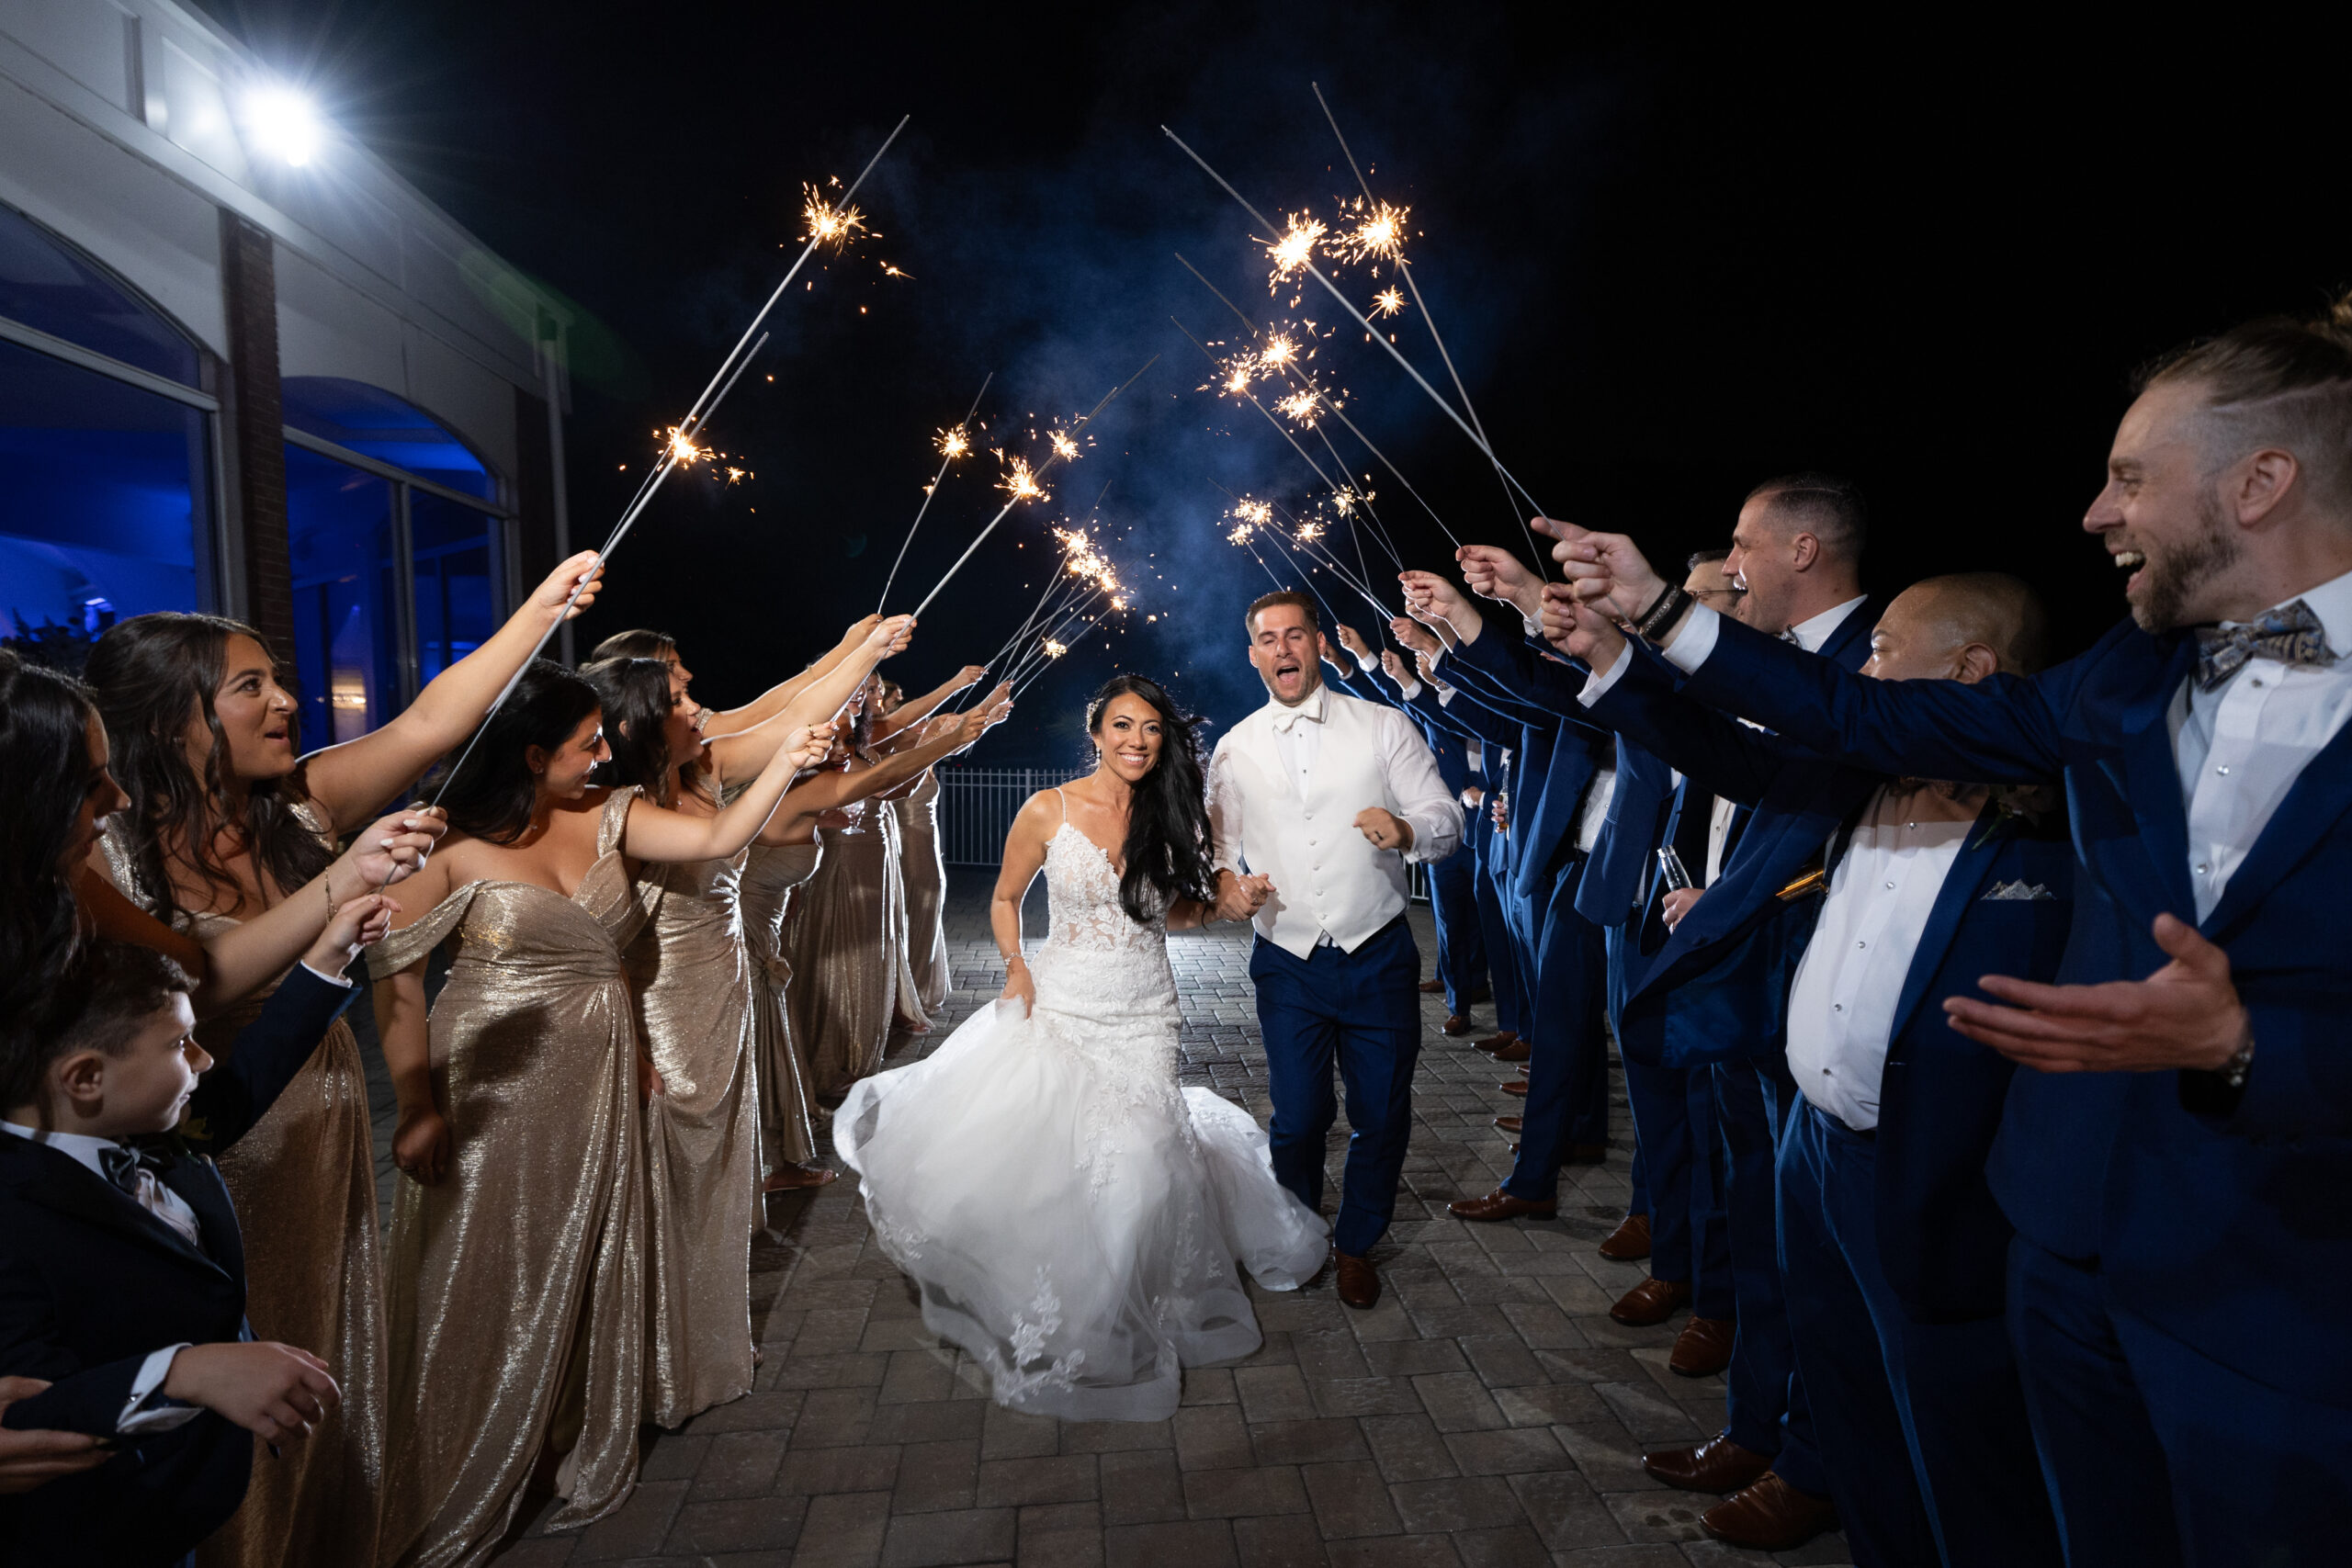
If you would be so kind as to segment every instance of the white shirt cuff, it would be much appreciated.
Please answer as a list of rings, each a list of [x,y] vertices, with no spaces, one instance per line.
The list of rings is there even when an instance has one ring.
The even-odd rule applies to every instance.
[[[1577,694],[1578,704],[1591,707],[1623,678],[1632,660],[1632,650],[1629,645],[1621,645],[1617,658],[1604,670],[1592,670]]]
[[[352,987],[355,982],[346,976],[329,974],[310,964],[306,959],[300,965],[324,982],[347,989]]]
[[[187,1423],[202,1413],[202,1406],[176,1404],[152,1409],[141,1408],[159,1394],[178,1352],[189,1347],[184,1343],[154,1350],[145,1359],[132,1383],[130,1395],[117,1424],[117,1434],[127,1436],[169,1431]]]
[[[1710,607],[1702,604],[1694,606],[1676,635],[1658,649],[1672,663],[1686,672],[1694,672],[1711,654],[1718,640],[1720,629],[1720,615]]]
[[[1408,677],[1400,688],[1402,699],[1408,702],[1417,700],[1423,688],[1421,682]]]
[[[1382,672],[1377,652],[1354,656],[1360,671],[1367,677]]]

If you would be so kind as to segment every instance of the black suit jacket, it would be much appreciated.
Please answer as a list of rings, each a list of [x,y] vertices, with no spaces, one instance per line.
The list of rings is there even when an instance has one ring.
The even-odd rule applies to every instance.
[[[183,1156],[162,1179],[198,1216],[201,1246],[195,1246],[72,1157],[14,1134],[0,1132],[0,1373],[49,1380],[50,1390],[9,1406],[0,1423],[16,1429],[63,1428],[111,1438],[144,1358],[164,1346],[248,1339],[243,1239],[230,1199],[210,1159]],[[174,1562],[228,1521],[243,1501],[253,1461],[251,1435],[208,1410],[171,1432],[118,1438],[122,1450],[103,1467],[0,1500],[0,1564]],[[215,1110],[214,1144],[226,1147],[264,1114],[354,994],[297,966],[256,1020],[239,1033],[224,1066],[206,1075]]]

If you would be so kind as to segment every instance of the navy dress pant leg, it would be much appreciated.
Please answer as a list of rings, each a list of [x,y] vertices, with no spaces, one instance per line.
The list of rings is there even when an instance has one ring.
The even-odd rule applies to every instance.
[[[1250,970],[1267,1055],[1272,1111],[1270,1138],[1274,1174],[1281,1184],[1319,1213],[1323,1184],[1326,1138],[1338,1112],[1331,1075],[1337,1065],[1351,1131],[1333,1245],[1342,1253],[1362,1257],[1376,1243],[1391,1220],[1411,1126],[1411,1086],[1421,1031],[1418,990],[1419,955],[1407,922],[1401,917],[1350,953],[1335,946],[1317,947],[1303,960],[1259,936],[1253,943]]]
[[[1492,867],[1491,828],[1481,829],[1480,841],[1486,848],[1473,887],[1498,1031],[1518,1033],[1525,1023],[1518,967],[1513,958],[1515,948],[1504,907],[1505,886]]]
[[[1486,982],[1487,961],[1475,885],[1478,874],[1475,856],[1466,845],[1427,867],[1438,946],[1437,975],[1443,984],[1450,1015],[1466,1016],[1472,998]]]
[[[1559,1167],[1572,1144],[1607,1142],[1607,1043],[1605,1011],[1605,953],[1600,929],[1576,913],[1572,901],[1580,867],[1571,866],[1557,880],[1548,908],[1539,966],[1538,998],[1527,1068],[1529,1090],[1524,1102],[1520,1152],[1504,1190],[1528,1201],[1551,1201],[1556,1194]]]
[[[1713,1069],[1736,1319],[1733,1357],[1726,1372],[1727,1436],[1741,1447],[1775,1457],[1774,1468],[1788,1483],[1814,1495],[1828,1496],[1829,1488],[1814,1438],[1811,1414],[1795,1365],[1778,1254],[1775,1160],[1782,1118],[1796,1096],[1780,1059],[1718,1062]]]
[[[1722,1209],[1712,1070],[1653,1066],[1629,1059],[1624,1062],[1628,1100],[1635,1129],[1643,1179],[1641,1197],[1646,1195],[1652,1243],[1650,1271],[1654,1278],[1693,1284],[1693,1315],[1725,1322],[1736,1317],[1728,1238]]]
[[[2108,1304],[2106,1283],[2097,1266],[2060,1258],[2019,1235],[2011,1241],[2008,1275],[2009,1325],[2038,1451],[2070,1568],[2179,1568],[2184,1560],[2168,1465]]]
[[[1857,1568],[1907,1568],[1938,1562],[1941,1553],[1883,1348],[1865,1275],[1875,1276],[1883,1298],[1886,1293],[1875,1254],[1875,1151],[1871,1144],[1810,1106],[1794,1111],[1778,1156],[1779,1244],[1791,1339],[1814,1408],[1817,1443]]]

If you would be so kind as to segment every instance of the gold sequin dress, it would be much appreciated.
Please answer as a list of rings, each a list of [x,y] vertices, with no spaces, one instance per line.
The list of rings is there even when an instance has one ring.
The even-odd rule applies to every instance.
[[[641,1036],[663,1080],[662,1092],[647,1105],[650,1317],[645,1383],[646,1416],[662,1427],[675,1427],[698,1412],[750,1392],[752,1371],[749,1299],[749,1247],[761,1179],[755,979],[738,900],[747,850],[729,859],[646,867],[640,881],[657,893],[658,909],[626,953]]]
[[[482,1563],[508,1529],[542,1448],[569,1449],[570,1498],[552,1521],[558,1528],[582,1526],[620,1508],[637,1482],[647,1337],[645,1144],[636,1087],[636,1026],[621,954],[649,911],[617,849],[634,789],[612,795],[599,824],[599,857],[571,898],[535,884],[471,882],[369,953],[371,972],[380,978],[413,964],[454,932],[459,948],[429,1020],[433,1078],[453,1140],[449,1170],[435,1187],[399,1179],[387,1251],[392,1382],[382,1562],[403,1568]]]
[[[297,1346],[324,1361],[342,1390],[342,1404],[307,1440],[281,1445],[276,1459],[258,1442],[247,1497],[236,1516],[198,1552],[204,1568],[276,1568],[284,1563],[329,1562],[364,1568],[373,1562],[385,1450],[386,1336],[368,1103],[363,1062],[350,1024],[338,1018],[271,1108],[237,1143],[215,1156],[237,1214],[247,1268],[247,1318],[257,1338]],[[237,1033],[259,1013],[276,983],[199,1027],[197,1038],[216,1059],[225,1059]],[[151,909],[126,831],[117,823],[102,839],[110,875],[126,897]],[[179,921],[200,940],[237,922],[229,916],[200,914]],[[311,831],[327,838],[316,815],[304,804],[295,813]],[[198,1147],[205,1146],[201,1126],[183,1129]]]
[[[796,1044],[787,1001],[793,972],[783,953],[785,913],[793,889],[808,882],[818,868],[822,848],[813,841],[806,845],[753,845],[741,881],[741,903],[747,943],[756,972],[754,1009],[762,1121],[770,1165],[810,1163],[818,1153],[806,1067]]]
[[[796,981],[788,996],[792,1030],[808,1061],[811,1095],[836,1096],[880,1067],[896,1011],[920,1011],[912,992],[901,996],[906,925],[897,818],[885,804],[868,800],[850,808],[861,814],[857,830],[820,829],[822,855],[786,932],[786,953]]]
[[[937,821],[937,806],[942,787],[936,770],[929,770],[912,793],[891,804],[900,829],[902,868],[908,925],[907,957],[915,992],[924,1010],[937,1010],[944,1003],[951,981],[943,916],[945,871]]]

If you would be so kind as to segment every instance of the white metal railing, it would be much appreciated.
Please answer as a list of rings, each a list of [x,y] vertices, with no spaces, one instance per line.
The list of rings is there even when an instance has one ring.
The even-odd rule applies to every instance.
[[[943,857],[949,865],[995,865],[1001,863],[1004,840],[1019,810],[1032,795],[1082,775],[1083,769],[996,768],[947,764],[936,770],[942,785],[938,805],[938,821]],[[1426,868],[1417,863],[1408,867],[1408,897],[1415,903],[1428,903],[1430,895]]]

